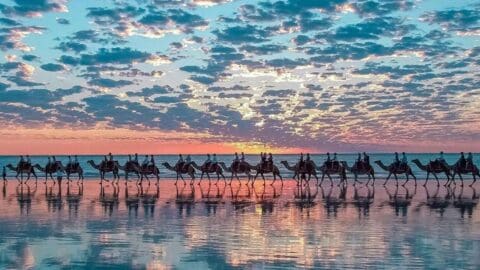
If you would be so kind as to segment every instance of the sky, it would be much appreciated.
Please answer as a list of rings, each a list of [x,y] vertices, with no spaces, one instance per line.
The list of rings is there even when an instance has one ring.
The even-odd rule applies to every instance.
[[[121,153],[230,153],[235,151],[284,153],[337,151],[342,152],[387,152],[480,151],[480,1],[338,0],[281,0],[261,1],[239,0],[142,0],[132,1],[0,0],[0,154],[99,154],[108,152]]]

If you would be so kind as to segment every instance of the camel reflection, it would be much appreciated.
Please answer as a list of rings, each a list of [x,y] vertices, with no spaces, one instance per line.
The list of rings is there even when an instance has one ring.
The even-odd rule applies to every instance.
[[[225,191],[226,187],[225,183],[222,190],[221,191],[220,185],[216,184],[212,185],[209,181],[208,186],[208,188],[205,193],[203,186],[204,185],[199,185],[200,189],[202,202],[206,205],[207,214],[216,214],[217,208],[219,204],[223,202],[223,198]],[[214,190],[212,190],[212,186],[214,186]]]
[[[320,188],[321,190],[323,203],[325,208],[327,212],[327,216],[330,216],[332,213],[335,218],[336,216],[339,208],[345,207],[346,203],[347,185],[340,185],[339,187],[338,185],[339,192],[337,196],[333,195],[335,188],[334,186],[330,186],[327,194],[325,191],[323,187],[321,185]]]
[[[78,215],[78,211],[81,199],[82,199],[83,193],[83,182],[81,181],[77,181],[76,183],[77,189],[76,193],[71,186],[72,185],[70,181],[67,181],[67,187],[66,200],[68,205],[69,211],[70,214],[72,210],[76,217]]]
[[[134,189],[132,190],[137,192],[130,192],[130,186],[127,184],[125,184],[125,203],[128,210],[129,215],[131,215],[133,211],[135,217],[139,216],[138,215],[138,211],[140,200],[140,187],[137,182],[134,185]]]
[[[144,210],[145,216],[153,217],[156,203],[158,201],[159,197],[159,185],[155,185],[155,190],[153,194],[150,193],[150,189],[151,185],[149,184],[145,190],[142,184],[140,184],[140,196]]]
[[[316,205],[316,204],[315,200],[317,196],[319,191],[318,189],[318,185],[313,185],[315,186],[315,190],[313,193],[310,185],[297,185],[296,189],[294,191],[294,202],[295,206],[299,208],[301,210],[305,209],[310,208]]]
[[[51,184],[48,182],[45,183],[45,198],[47,202],[47,208],[49,212],[54,212],[58,210],[59,211],[63,208],[62,185],[62,181],[60,180],[56,180],[58,181]]]
[[[428,187],[424,185],[425,193],[426,200],[418,204],[417,208],[419,208],[425,205],[431,209],[432,210],[439,212],[442,217],[446,209],[451,203],[452,195],[452,191],[450,187],[448,187],[447,186],[445,195],[439,195],[440,191],[440,185],[435,185],[434,189],[432,191],[434,192],[431,192]]]
[[[109,186],[109,184],[105,185],[102,183],[100,183],[100,193],[99,200],[104,210],[104,214],[112,215],[114,209],[116,210],[118,209],[119,201],[119,187],[118,183],[112,182]],[[106,188],[109,188],[110,186],[112,190],[110,194],[106,192]]]
[[[195,189],[193,185],[194,184],[187,185],[185,183],[181,189],[178,187],[181,185],[175,185],[176,191],[176,197],[175,202],[179,212],[179,215],[182,215],[184,209],[185,209],[186,215],[189,216],[193,207],[195,203]],[[186,188],[188,185],[190,189],[186,190]]]
[[[356,208],[358,210],[359,216],[363,215],[364,216],[368,216],[370,211],[370,207],[373,203],[374,202],[375,190],[375,186],[371,186],[367,185],[366,187],[362,187],[358,188],[357,186],[354,186],[354,193],[352,203]],[[365,188],[367,189],[366,194],[360,192]]]
[[[473,213],[474,208],[475,208],[478,203],[479,199],[479,195],[477,195],[476,190],[474,187],[468,187],[471,191],[471,196],[467,193],[468,194],[464,194],[464,190],[463,186],[461,186],[457,195],[456,188],[453,189],[453,206],[459,210],[461,215],[461,218],[464,218],[465,213],[467,213],[469,218],[471,218]]]
[[[242,185],[240,181],[236,188],[235,193],[234,190],[233,185],[229,184],[230,190],[230,195],[231,203],[235,210],[245,210],[245,208],[254,204],[254,203],[251,198],[252,194],[250,186],[248,183],[245,185],[246,189],[246,194],[241,194],[243,185]]]
[[[20,214],[29,214],[31,210],[32,205],[32,201],[36,193],[37,189],[37,182],[32,189],[28,183],[19,183],[16,188],[16,193],[17,201],[20,207]]]
[[[383,186],[389,198],[388,204],[395,209],[395,213],[398,217],[401,211],[402,216],[406,216],[408,211],[408,208],[411,204],[413,198],[416,194],[417,187],[415,184],[413,193],[411,193],[409,189],[407,187],[403,186],[401,188],[405,190],[405,194],[399,194],[399,185],[398,187],[396,184],[394,193],[392,194],[387,186]]]
[[[261,208],[262,214],[269,214],[273,212],[275,203],[281,196],[283,192],[283,181],[279,189],[274,185],[263,185],[265,184],[253,186],[253,190],[255,195],[257,205],[258,204],[260,204]],[[272,193],[267,192],[270,187],[272,189]],[[261,188],[262,189],[261,193],[256,191]]]

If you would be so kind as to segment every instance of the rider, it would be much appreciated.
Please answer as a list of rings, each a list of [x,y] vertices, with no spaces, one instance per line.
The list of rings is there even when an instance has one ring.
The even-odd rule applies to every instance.
[[[131,154],[129,154],[128,157],[128,161],[131,162],[132,160]]]
[[[299,167],[302,168],[303,168],[305,163],[304,161],[304,157],[303,153],[300,153],[299,163]]]
[[[142,166],[143,168],[147,168],[149,164],[150,160],[149,162],[149,158],[148,155],[145,155],[145,158],[143,162],[142,161]]]
[[[134,158],[134,163],[135,161],[138,165],[138,155],[139,154],[135,153]]]
[[[469,152],[467,156],[466,169],[473,168],[473,156],[471,152]]]
[[[440,156],[435,160],[438,162],[442,164],[445,164],[444,153],[442,150],[440,153]]]
[[[209,171],[211,171],[214,167],[215,166],[217,165],[217,158],[215,153],[214,152],[212,159],[212,161],[209,167]]]
[[[267,161],[267,154],[266,152],[262,154],[261,161],[262,159],[261,164],[262,164],[261,168],[264,169],[266,165],[267,166],[268,166]]]
[[[405,152],[402,152],[402,159],[401,161],[402,165],[406,167],[408,164],[408,160]]]
[[[334,153],[333,158],[331,163],[331,167],[333,170],[334,165],[338,163],[337,160],[338,162],[337,157],[337,153]]]
[[[51,159],[52,158],[48,157],[48,161],[46,167],[49,167],[51,163]]]
[[[175,166],[179,165],[183,165],[184,162],[182,154],[179,154],[179,158]]]
[[[190,154],[187,154],[185,161],[184,167],[187,167],[188,169],[188,167],[192,162]]]
[[[244,162],[245,160],[244,152],[241,152],[241,159],[240,157],[241,162]]]
[[[368,165],[370,164],[369,154],[368,156],[366,153],[367,152],[363,152],[363,162]]]
[[[272,153],[269,153],[268,156],[268,160],[267,164],[268,164],[267,168],[270,170],[273,170],[273,158]]]
[[[72,166],[72,162],[70,154],[68,157],[68,164],[66,164]]]
[[[305,170],[307,169],[307,165],[311,162],[310,154],[308,153],[307,152],[306,157],[304,164],[304,168]]]
[[[109,163],[112,167],[113,165],[113,156],[111,152],[108,154],[109,158]]]
[[[79,164],[77,155],[74,155],[74,168],[78,168]]]
[[[211,163],[210,153],[209,155],[207,152],[207,158],[204,162],[204,166],[207,168],[209,168],[209,167]]]
[[[154,167],[155,167],[155,163],[154,156],[153,155],[149,156],[151,157],[150,160],[151,165]]]
[[[400,165],[400,161],[399,157],[398,152],[395,152],[394,164],[395,168],[398,168]]]
[[[462,168],[466,168],[466,160],[463,152],[460,153],[461,155],[458,162],[459,162],[460,167]]]
[[[234,156],[234,160],[233,162],[236,170],[237,168],[238,170],[239,162],[240,164],[239,159],[237,152],[235,152]]]

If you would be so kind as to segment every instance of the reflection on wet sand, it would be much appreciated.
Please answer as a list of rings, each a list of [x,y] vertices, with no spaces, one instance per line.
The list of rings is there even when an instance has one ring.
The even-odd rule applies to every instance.
[[[3,183],[0,218],[0,268],[23,268],[24,264],[36,269],[63,268],[107,268],[142,269],[152,267],[187,269],[200,268],[224,269],[245,268],[371,268],[380,262],[384,268],[477,268],[480,263],[477,258],[480,251],[480,215],[476,209],[479,197],[475,188],[447,188],[433,183],[417,191],[414,185],[377,187],[361,185],[319,186],[313,182],[298,187],[294,181],[247,185],[245,180],[228,185],[221,181],[217,184],[205,182],[193,185],[163,181],[158,185],[139,184],[132,182],[124,184],[90,181],[82,183],[15,184]],[[452,256],[459,259],[446,260]]]

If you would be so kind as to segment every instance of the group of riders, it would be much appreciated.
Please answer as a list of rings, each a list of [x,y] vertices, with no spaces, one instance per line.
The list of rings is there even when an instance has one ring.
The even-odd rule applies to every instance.
[[[260,155],[260,168],[265,171],[272,171],[274,165],[272,153],[261,152]],[[358,169],[362,170],[370,168],[370,157],[364,151],[363,154],[358,153],[358,156],[354,166]],[[457,163],[459,167],[467,170],[473,167],[473,156],[471,152],[466,157],[462,151],[460,157]],[[404,151],[400,159],[398,152],[394,152],[393,166],[397,169],[406,168],[408,165],[408,159]],[[215,171],[218,165],[217,156],[215,153],[213,155],[207,154],[207,158],[204,162],[203,167],[210,171]],[[337,158],[337,153],[333,153],[333,157],[327,152],[324,164],[328,169],[336,169],[340,164]],[[179,154],[179,158],[176,165],[183,169],[188,168],[192,163],[191,155],[187,155],[184,159],[182,154]],[[232,169],[238,170],[242,163],[245,163],[245,156],[243,152],[239,155],[235,151]],[[312,161],[309,153],[304,157],[304,153],[300,153],[299,162],[299,168],[306,170],[308,165]],[[30,155],[21,156],[18,164],[19,168],[29,167],[32,166]],[[146,155],[141,165],[144,169],[150,166],[155,166],[155,160],[153,155]],[[72,157],[68,155],[68,165],[73,169],[78,168],[79,164],[77,154]],[[102,166],[114,166],[114,161],[112,153],[107,154],[102,162]],[[438,166],[447,166],[443,151],[441,151],[439,157],[432,162]],[[134,162],[140,166],[139,160],[137,152],[133,156],[128,154],[128,162]],[[48,159],[47,167],[57,163],[55,156],[49,156]]]

